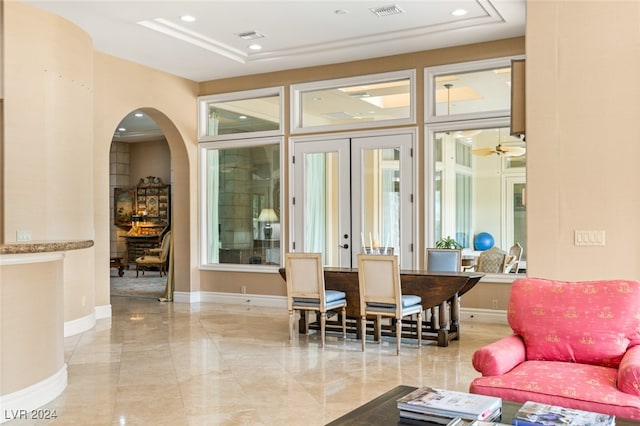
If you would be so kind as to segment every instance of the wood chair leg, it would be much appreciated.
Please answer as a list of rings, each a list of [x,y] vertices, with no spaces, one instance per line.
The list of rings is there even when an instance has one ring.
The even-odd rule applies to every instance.
[[[289,341],[292,342],[293,340],[293,336],[295,325],[294,314],[294,310],[289,310]]]
[[[363,353],[365,351],[366,333],[366,316],[361,316],[361,335],[362,349]]]
[[[306,311],[305,316],[305,327],[306,333],[304,334],[308,335],[309,333],[309,325],[310,321],[309,319],[311,311]]]
[[[382,318],[381,316],[377,316],[375,322],[374,331],[375,329],[375,338],[377,342],[377,343],[381,344],[381,330],[382,326],[381,319]]]
[[[346,340],[346,309],[344,306],[341,311],[342,321],[343,335],[343,339]]]
[[[420,311],[417,315],[417,323],[418,343],[418,348],[420,349],[422,345],[422,315]]]
[[[396,355],[400,354],[401,337],[402,325],[402,321],[399,317],[396,321],[396,338],[397,342],[396,344],[397,348],[397,352]]]
[[[325,335],[326,317],[326,313],[324,312],[320,312],[320,323],[321,343],[321,347],[324,347],[325,341]]]

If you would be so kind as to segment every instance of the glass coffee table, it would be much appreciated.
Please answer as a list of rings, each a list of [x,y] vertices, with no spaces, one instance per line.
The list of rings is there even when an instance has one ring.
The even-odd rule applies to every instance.
[[[416,387],[400,385],[335,420],[325,426],[359,426],[375,426],[433,424],[431,423],[403,420],[401,421],[397,407],[397,400],[413,391]],[[522,404],[503,400],[502,405],[502,416],[500,422],[510,424],[513,417]],[[616,417],[616,426],[640,426],[640,422]]]

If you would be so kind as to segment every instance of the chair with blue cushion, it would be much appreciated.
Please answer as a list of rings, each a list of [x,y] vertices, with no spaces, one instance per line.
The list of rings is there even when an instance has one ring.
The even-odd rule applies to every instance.
[[[429,272],[460,272],[462,268],[462,254],[460,249],[448,249],[426,248],[425,253],[425,269]],[[431,307],[431,328],[435,329],[439,328],[439,324],[438,320],[439,316],[437,307]]]
[[[461,250],[457,249],[448,249],[426,248],[425,255],[425,267],[428,272],[457,272],[461,271],[461,267],[462,259]]]
[[[358,269],[360,304],[362,352],[365,350],[366,336],[366,316],[375,316],[377,323],[377,339],[380,343],[381,323],[381,317],[388,317],[395,320],[396,329],[397,355],[400,351],[402,324],[402,318],[411,315],[417,315],[417,327],[418,347],[421,347],[422,313],[421,297],[413,295],[402,295],[398,257],[394,255],[373,255],[359,254],[358,259]]]
[[[327,311],[341,310],[343,339],[346,338],[346,293],[339,291],[325,289],[322,253],[286,253],[285,258],[285,264],[287,288],[287,294],[289,317],[289,337],[292,341],[295,326],[294,311],[314,311],[319,314],[320,322],[321,346],[325,344],[325,335],[326,315]]]

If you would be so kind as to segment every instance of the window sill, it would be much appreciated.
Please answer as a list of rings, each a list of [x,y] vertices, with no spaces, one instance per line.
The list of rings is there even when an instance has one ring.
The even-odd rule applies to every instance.
[[[223,272],[230,272],[253,273],[278,273],[278,271],[281,266],[279,265],[269,265],[247,264],[217,264],[215,265],[209,264],[207,265],[200,265],[199,269],[200,271]]]
[[[500,274],[488,273],[483,277],[481,278],[480,282],[493,283],[497,283],[512,284],[515,280],[526,277],[526,274]]]

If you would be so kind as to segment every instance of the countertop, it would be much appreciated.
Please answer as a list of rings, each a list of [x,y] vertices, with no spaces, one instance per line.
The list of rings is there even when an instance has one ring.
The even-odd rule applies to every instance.
[[[54,241],[33,241],[9,243],[5,244],[0,244],[0,255],[23,254],[39,253],[65,251],[81,249],[92,247],[94,244],[94,240],[56,240]]]

